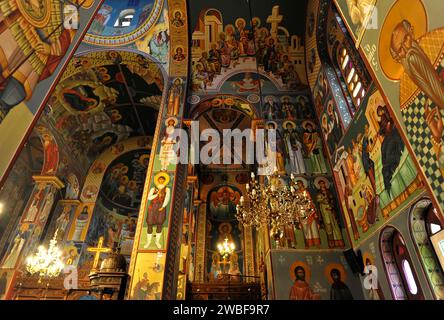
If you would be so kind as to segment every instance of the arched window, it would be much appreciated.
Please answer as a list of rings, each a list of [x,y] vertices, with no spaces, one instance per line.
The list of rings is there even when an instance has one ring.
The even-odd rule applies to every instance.
[[[413,239],[417,249],[418,254],[422,263],[423,269],[428,279],[429,283],[436,298],[441,300],[444,299],[444,274],[431,241],[431,237],[440,232],[443,228],[443,224],[438,215],[438,213],[429,199],[422,199],[413,206],[410,215],[410,227]]]
[[[412,266],[411,258],[409,254],[404,240],[401,234],[396,230],[393,235],[393,243],[392,243],[395,261],[403,282],[406,289],[406,293],[409,300],[424,300],[421,290],[417,276]]]
[[[380,241],[381,253],[385,268],[386,274],[388,278],[392,293],[395,300],[424,300],[424,296],[416,273],[413,266],[412,261],[405,243],[405,241],[401,233],[392,227],[387,227],[382,231]]]
[[[367,92],[360,75],[359,74],[357,68],[353,62],[350,51],[343,45],[339,50],[337,58],[338,58],[338,66],[344,80],[346,87],[356,109],[360,107]]]
[[[336,75],[340,83],[342,91],[347,101],[348,107],[352,116],[353,116],[363,103],[372,83],[372,79],[359,53],[356,49],[355,45],[342,19],[337,11],[334,10],[336,19],[330,27],[330,42],[332,55],[331,58],[336,71]],[[334,35],[338,32],[343,33],[344,37],[339,39]]]

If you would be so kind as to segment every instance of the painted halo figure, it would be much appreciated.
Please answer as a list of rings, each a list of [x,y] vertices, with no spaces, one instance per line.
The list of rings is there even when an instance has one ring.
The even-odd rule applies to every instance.
[[[155,245],[159,250],[162,246],[160,242],[162,234],[162,229],[166,219],[166,209],[170,201],[171,191],[168,185],[171,176],[164,172],[160,172],[155,176],[154,181],[155,186],[151,188],[148,197],[149,204],[148,209],[148,213],[146,218],[147,230],[147,239],[143,249],[148,249],[151,243],[155,232]]]

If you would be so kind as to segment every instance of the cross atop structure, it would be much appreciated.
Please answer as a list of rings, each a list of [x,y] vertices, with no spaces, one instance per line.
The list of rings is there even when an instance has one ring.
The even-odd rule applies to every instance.
[[[112,251],[112,249],[104,247],[103,248],[104,236],[100,237],[96,248],[92,247],[87,248],[88,253],[89,252],[93,252],[94,254],[94,260],[92,268],[92,270],[96,270],[100,258],[100,254],[103,253],[108,253]]]
[[[272,38],[276,39],[277,37],[279,24],[281,23],[283,19],[283,15],[280,15],[279,12],[279,6],[277,5],[272,8],[272,13],[269,17],[268,15],[266,22],[270,24],[271,24],[271,26],[270,33]]]

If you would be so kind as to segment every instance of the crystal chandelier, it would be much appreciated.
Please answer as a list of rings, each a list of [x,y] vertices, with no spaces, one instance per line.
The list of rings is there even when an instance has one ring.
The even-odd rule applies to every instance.
[[[219,253],[223,259],[225,259],[232,254],[235,250],[235,244],[232,242],[228,242],[228,238],[225,238],[223,243],[219,243],[217,246]]]
[[[270,226],[272,235],[276,237],[281,237],[284,226],[292,226],[304,219],[304,217],[308,218],[314,209],[314,206],[310,197],[306,191],[299,190],[295,176],[292,174],[288,185],[278,173],[276,168],[273,174],[265,177],[265,183],[260,183],[256,178],[255,174],[251,172],[251,180],[246,186],[246,197],[241,197],[239,204],[237,206],[237,211],[236,218],[245,226],[252,226],[259,228],[264,225]]]
[[[62,252],[57,246],[57,231],[56,231],[53,238],[50,242],[49,248],[47,249],[42,245],[38,247],[37,253],[28,257],[27,260],[26,269],[31,275],[38,274],[39,276],[39,284],[42,278],[55,278],[61,273],[65,266],[61,259]]]

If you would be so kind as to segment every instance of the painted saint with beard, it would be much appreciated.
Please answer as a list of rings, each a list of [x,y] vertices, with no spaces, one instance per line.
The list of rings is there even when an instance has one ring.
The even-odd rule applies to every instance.
[[[430,108],[430,104],[428,100],[425,105],[425,115],[428,126],[432,135],[432,141],[437,158],[441,171],[444,175],[444,157],[443,138],[444,126],[441,112],[444,108],[444,85],[440,76],[434,67],[433,64],[414,36],[414,30],[412,25],[408,20],[404,20],[394,28],[391,38],[390,47],[390,52],[394,60],[403,66],[405,72],[410,78],[436,106],[435,108]]]

